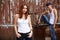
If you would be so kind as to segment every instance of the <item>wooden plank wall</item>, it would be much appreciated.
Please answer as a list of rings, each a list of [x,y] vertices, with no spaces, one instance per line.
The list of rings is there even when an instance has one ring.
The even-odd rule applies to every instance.
[[[59,17],[58,22],[60,22],[60,16],[59,15],[60,15],[59,11],[60,11],[60,4],[59,4],[60,3],[59,0],[38,0],[38,4],[36,3],[36,0],[0,0],[0,25],[3,24],[4,25],[4,24],[13,24],[13,18],[15,14],[19,12],[19,8],[22,4],[26,3],[29,7],[30,10],[29,12],[31,14],[31,18],[32,18],[32,24],[35,24],[37,21],[40,14],[45,10],[45,4],[46,4],[46,2],[52,2],[53,5],[54,5],[54,7],[56,7],[57,10],[58,10],[58,17]],[[13,27],[9,27],[7,28],[7,27],[2,27],[2,26],[0,26],[0,40],[16,40],[16,35],[15,35],[14,28]],[[45,36],[47,36],[47,35],[45,35],[46,34],[45,28],[43,27],[42,28],[39,28],[37,27],[35,28],[33,27],[34,31],[33,30],[34,34],[33,35],[34,40],[45,40]],[[57,35],[57,40],[60,40],[59,38],[60,38],[60,30],[58,30],[60,25],[56,27],[58,27],[58,29],[56,28],[58,31],[56,32],[56,35]],[[37,4],[37,5],[36,4]],[[38,16],[38,17],[37,16]],[[49,31],[48,32],[49,32]]]

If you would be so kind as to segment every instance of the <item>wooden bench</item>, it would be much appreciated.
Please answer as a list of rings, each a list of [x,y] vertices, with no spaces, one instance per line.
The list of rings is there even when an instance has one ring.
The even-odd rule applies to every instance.
[[[34,32],[34,36],[35,40],[45,40],[45,37],[52,37],[50,36],[50,32],[49,29],[48,24],[38,24],[40,25],[35,25],[33,26]],[[57,27],[53,30],[55,30],[55,35],[56,33],[57,40],[60,40],[60,23],[57,23],[56,26]]]

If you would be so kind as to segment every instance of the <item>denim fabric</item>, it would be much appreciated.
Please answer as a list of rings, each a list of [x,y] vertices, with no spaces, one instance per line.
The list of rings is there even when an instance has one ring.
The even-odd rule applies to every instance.
[[[25,33],[18,33],[22,35],[21,36],[20,38],[17,38],[17,40],[32,40],[32,36],[31,38],[28,38],[28,33],[24,34]]]
[[[44,21],[45,19],[45,21],[49,26],[50,33],[52,40],[56,40],[56,36],[53,28],[53,25],[49,23],[49,19],[48,18],[46,15],[42,15],[40,22],[43,18]]]

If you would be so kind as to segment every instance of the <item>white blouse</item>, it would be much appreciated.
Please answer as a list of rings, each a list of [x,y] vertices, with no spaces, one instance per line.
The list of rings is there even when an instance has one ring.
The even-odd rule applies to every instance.
[[[17,22],[18,28],[18,32],[21,33],[26,33],[30,32],[30,28],[28,22],[29,22],[28,18],[26,19],[18,18]]]

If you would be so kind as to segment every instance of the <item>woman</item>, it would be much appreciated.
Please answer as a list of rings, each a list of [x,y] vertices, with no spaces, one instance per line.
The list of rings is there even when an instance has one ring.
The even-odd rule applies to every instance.
[[[17,38],[17,40],[32,40],[32,36],[33,32],[32,31],[32,27],[30,15],[28,15],[28,9],[27,5],[23,4],[25,5],[22,5],[20,9],[22,10],[19,10],[19,14],[16,14],[14,18],[14,27]]]

